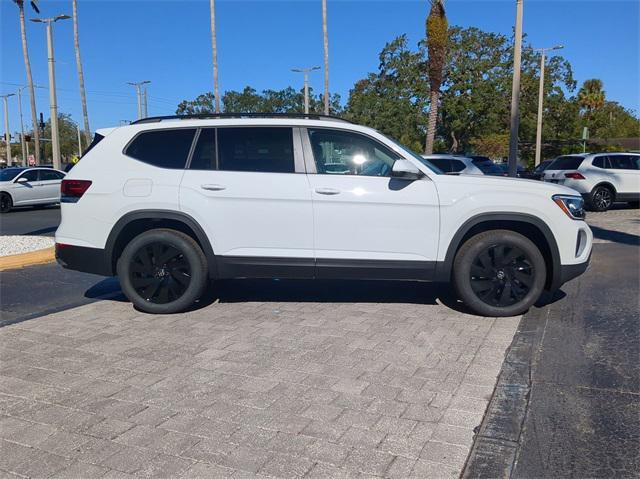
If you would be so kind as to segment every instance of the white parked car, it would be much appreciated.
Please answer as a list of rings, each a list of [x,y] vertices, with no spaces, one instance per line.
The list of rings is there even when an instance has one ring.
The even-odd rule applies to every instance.
[[[9,211],[15,206],[29,206],[55,204],[60,202],[60,187],[61,181],[65,176],[65,172],[49,168],[17,168],[13,167],[0,170],[0,212],[5,213]]]
[[[62,221],[56,233],[56,256],[63,267],[106,275],[118,275],[123,292],[141,310],[153,313],[171,313],[187,309],[202,295],[208,280],[227,278],[328,278],[413,280],[452,282],[459,296],[472,311],[489,317],[521,314],[539,298],[544,289],[553,290],[586,270],[592,247],[592,232],[583,220],[583,198],[573,190],[548,183],[483,176],[446,176],[418,155],[375,130],[330,117],[304,116],[212,115],[206,118],[172,117],[151,118],[116,128],[99,130],[92,147],[62,182]]]
[[[461,156],[445,154],[433,154],[431,155],[421,155],[423,158],[446,174],[459,175],[484,175],[485,173],[475,164],[471,158]]]
[[[640,154],[632,153],[599,153],[595,154],[581,154],[567,155],[556,158],[544,171],[543,180],[547,182],[563,185],[578,191],[585,198],[587,207],[595,211],[606,211],[616,202],[638,203],[640,199]]]

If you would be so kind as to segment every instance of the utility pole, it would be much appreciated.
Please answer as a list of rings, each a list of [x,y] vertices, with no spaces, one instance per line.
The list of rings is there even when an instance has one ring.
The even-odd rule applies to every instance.
[[[142,91],[142,86],[151,82],[148,80],[137,82],[126,82],[130,85],[135,86],[136,90],[137,98],[137,119],[143,119],[143,109],[142,102],[143,98]],[[145,89],[146,92],[146,86]]]
[[[79,125],[77,125],[77,132],[78,150],[78,157],[79,159],[82,154],[82,150],[81,135],[81,130]]]
[[[210,0],[210,21],[211,31],[212,53],[213,72],[214,90],[214,97],[215,113],[220,113],[220,97],[219,93],[218,70],[217,45],[216,20],[215,13],[215,0]]]
[[[305,114],[309,114],[309,72],[321,69],[319,66],[312,66],[314,67],[302,68],[295,68],[291,70],[292,72],[303,73],[304,77],[304,104]]]
[[[21,94],[23,89],[27,88],[27,86],[23,86],[18,88],[17,92],[18,100],[18,105],[20,124],[21,138],[21,142],[22,162],[24,167],[28,166],[27,161],[28,163],[27,157],[28,155],[27,150],[27,146],[25,140],[25,136],[23,119],[22,106],[21,100],[22,98]]]
[[[516,0],[516,19],[515,32],[513,73],[510,124],[509,158],[508,159],[508,175],[515,178],[517,175],[518,134],[519,126],[519,107],[520,87],[521,65],[522,26],[523,12],[523,0]]]
[[[10,139],[11,139],[9,127],[8,99],[10,97],[16,95],[12,93],[10,94],[2,95],[1,97],[4,101],[4,111],[5,133],[5,137],[7,156],[7,166],[11,166],[11,154]]]
[[[538,109],[537,118],[536,143],[535,158],[535,166],[539,166],[541,159],[542,127],[543,106],[544,92],[545,64],[545,57],[546,51],[550,51],[562,49],[563,45],[558,45],[548,48],[542,48],[534,49],[534,51],[541,51],[541,57],[540,76],[539,87]]]
[[[323,40],[324,62],[324,114],[328,116],[330,112],[329,107],[329,51],[328,36],[327,13],[327,0],[322,0],[322,9],[323,31]]]
[[[50,110],[50,115],[52,138],[51,137],[52,145],[53,167],[60,170],[60,153],[59,134],[55,77],[55,67],[53,37],[53,23],[59,20],[71,19],[69,15],[57,15],[59,16],[48,18],[35,18],[30,20],[33,22],[46,24],[48,60],[49,84]]]
[[[145,84],[144,89],[144,109],[143,114],[144,112],[144,118],[147,118],[148,116],[148,96],[147,87]]]

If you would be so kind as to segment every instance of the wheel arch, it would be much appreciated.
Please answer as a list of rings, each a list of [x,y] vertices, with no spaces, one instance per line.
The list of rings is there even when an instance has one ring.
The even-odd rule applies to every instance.
[[[185,213],[167,210],[139,210],[125,214],[115,223],[108,237],[105,249],[112,275],[115,274],[117,262],[124,248],[129,241],[141,233],[150,229],[163,228],[173,229],[185,233],[194,239],[202,249],[206,257],[209,268],[209,275],[212,279],[217,277],[216,257],[207,235],[195,219]]]
[[[478,215],[466,220],[455,233],[448,247],[444,261],[439,263],[436,273],[436,281],[449,282],[452,276],[453,261],[460,247],[470,238],[481,232],[497,229],[502,229],[514,231],[524,235],[533,241],[540,250],[544,258],[547,269],[547,275],[545,283],[545,290],[556,290],[561,284],[561,267],[560,256],[556,240],[550,228],[538,217],[522,213],[487,213]]]
[[[590,194],[591,193],[592,194],[595,189],[599,187],[605,187],[611,190],[612,193],[615,201],[615,199],[617,195],[617,191],[614,185],[608,181],[604,180],[606,181],[601,181],[592,187]]]

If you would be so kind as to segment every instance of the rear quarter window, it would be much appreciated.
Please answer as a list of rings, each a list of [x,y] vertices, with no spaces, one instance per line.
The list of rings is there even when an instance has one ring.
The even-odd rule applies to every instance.
[[[563,157],[559,157],[552,162],[546,170],[571,170],[579,168],[584,158],[576,156],[565,156]]]
[[[184,169],[196,129],[190,128],[182,128],[180,129],[172,129],[154,130],[143,132],[137,135],[126,148],[124,153],[128,156],[148,164],[162,168],[175,169]]]

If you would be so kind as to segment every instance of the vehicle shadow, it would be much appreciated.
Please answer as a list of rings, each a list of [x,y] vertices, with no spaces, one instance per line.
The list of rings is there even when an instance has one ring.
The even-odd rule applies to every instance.
[[[468,308],[457,299],[451,285],[446,284],[404,281],[328,280],[310,280],[246,279],[244,280],[222,280],[211,283],[204,294],[188,311],[199,310],[217,302],[226,303],[259,302],[340,303],[382,303],[386,304],[399,303],[434,305],[440,303],[451,309],[463,313],[472,314]],[[107,278],[88,289],[84,294],[85,298],[122,302],[128,301],[118,287],[116,278]]]
[[[609,241],[617,243],[637,246],[640,245],[640,236],[633,234],[612,230],[610,230],[598,227],[599,226],[590,225],[590,229],[591,229],[593,233],[595,238]],[[634,219],[633,222],[640,222],[638,219]]]

